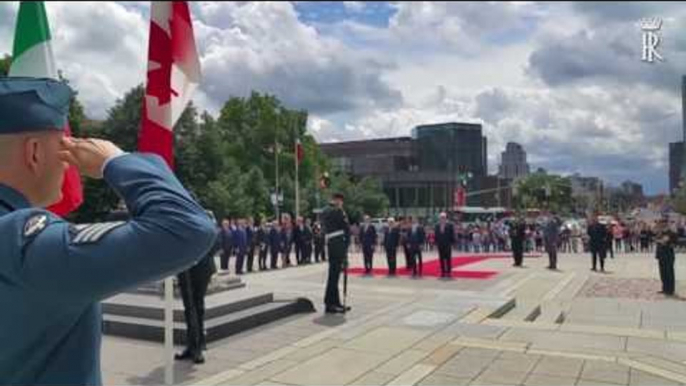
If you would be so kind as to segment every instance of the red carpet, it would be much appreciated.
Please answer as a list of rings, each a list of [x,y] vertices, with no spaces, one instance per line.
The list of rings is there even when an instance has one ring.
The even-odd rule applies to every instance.
[[[496,271],[475,271],[455,270],[457,268],[476,263],[489,259],[498,258],[512,258],[510,253],[497,253],[495,254],[467,254],[458,256],[452,258],[452,265],[453,269],[452,274],[452,278],[478,279],[482,280],[489,279],[498,274]],[[423,276],[428,277],[439,277],[441,276],[439,259],[425,261],[423,265]],[[413,272],[405,267],[397,267],[396,272],[397,276],[411,276]],[[366,274],[364,267],[354,267],[348,269],[348,273],[362,276]],[[373,276],[388,276],[388,269],[384,268],[374,268],[371,274]],[[530,258],[541,256],[539,255],[530,254],[525,256]],[[404,256],[398,256],[398,261],[404,261]],[[385,257],[375,256],[375,260],[383,258],[385,262]]]

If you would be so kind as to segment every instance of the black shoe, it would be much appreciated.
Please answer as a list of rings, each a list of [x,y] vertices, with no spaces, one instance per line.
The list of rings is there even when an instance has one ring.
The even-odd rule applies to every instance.
[[[175,354],[174,358],[176,359],[174,360],[187,360],[192,358],[193,356],[193,355],[190,350],[186,349],[181,353],[179,354]]]
[[[205,363],[205,360],[203,355],[201,354],[203,353],[198,353],[193,356],[193,363],[196,364],[201,364]]]
[[[339,314],[345,313],[345,309],[341,307],[333,306],[326,306],[325,311],[326,314]]]
[[[341,310],[342,310],[343,313],[350,311],[351,311],[351,307],[349,306],[345,306],[339,305],[337,308]]]

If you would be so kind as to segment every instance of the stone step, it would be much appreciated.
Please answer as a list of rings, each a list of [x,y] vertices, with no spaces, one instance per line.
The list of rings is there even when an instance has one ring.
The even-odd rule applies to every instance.
[[[164,320],[164,299],[147,295],[124,293],[108,299],[102,303],[103,314],[147,319]],[[274,293],[246,290],[231,291],[229,295],[217,294],[207,296],[205,303],[206,309],[205,313],[206,319],[210,319],[265,304],[274,301]],[[183,302],[175,298],[173,309],[174,321],[185,322]]]
[[[207,290],[208,295],[224,291],[234,290],[243,288],[247,285],[242,281],[240,277],[225,275],[227,274],[216,274],[213,278]],[[164,292],[162,282],[150,282],[136,288],[128,290],[127,293],[150,295],[163,296]],[[181,297],[176,278],[174,281],[174,297],[180,299]]]
[[[525,321],[530,322],[536,319],[541,313],[541,309],[540,305],[528,303],[516,302],[515,307],[501,317],[500,319],[504,320]]]
[[[209,319],[205,321],[206,338],[208,343],[214,341],[296,314],[300,313],[315,312],[314,307],[308,299],[300,298],[292,300],[266,303],[250,308]],[[106,334],[150,341],[163,342],[164,336],[164,320],[115,315],[103,314],[103,332]],[[185,323],[175,321],[173,325],[174,344],[185,344],[186,336],[186,328]]]
[[[541,311],[537,318],[536,317],[534,321],[537,323],[560,324],[564,322],[566,308],[562,304],[556,303],[551,304],[545,304],[541,306]]]

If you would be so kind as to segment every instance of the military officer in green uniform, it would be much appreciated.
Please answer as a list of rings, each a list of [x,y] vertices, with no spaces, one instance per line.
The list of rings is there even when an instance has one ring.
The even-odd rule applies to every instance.
[[[325,302],[325,313],[344,313],[350,310],[350,307],[345,306],[341,303],[339,291],[339,282],[341,271],[347,268],[347,252],[350,236],[350,232],[348,218],[343,208],[344,198],[343,194],[335,193],[330,204],[323,214],[323,223],[329,258],[329,269],[324,302]]]
[[[67,139],[63,133],[73,92],[65,83],[49,79],[0,77],[0,246],[0,345],[0,385],[101,385],[100,357],[102,322],[100,301],[127,289],[177,273],[195,264],[213,245],[216,235],[214,225],[203,209],[182,186],[161,158],[155,155],[127,154],[109,141],[90,139]],[[60,200],[63,175],[69,163],[77,166],[83,175],[93,178],[102,178],[124,201],[131,216],[128,220],[77,226],[43,209]]]

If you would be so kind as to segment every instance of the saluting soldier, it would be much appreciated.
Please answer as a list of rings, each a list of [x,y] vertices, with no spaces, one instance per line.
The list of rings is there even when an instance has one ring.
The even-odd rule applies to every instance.
[[[338,287],[341,271],[347,268],[347,251],[349,243],[350,233],[350,227],[347,215],[343,209],[344,199],[343,194],[335,193],[329,206],[323,214],[323,223],[326,234],[326,238],[329,260],[329,269],[324,302],[325,302],[325,313],[344,313],[350,310],[350,307],[344,307],[341,301]]]
[[[155,155],[127,154],[109,141],[93,139],[68,139],[63,133],[73,92],[66,83],[49,79],[0,77],[0,259],[0,302],[2,309],[0,320],[0,380],[3,384],[24,385],[54,384],[100,385],[101,310],[100,301],[127,289],[174,274],[193,265],[208,252],[216,238],[215,226],[203,209],[180,184],[162,158]],[[125,202],[131,217],[128,221],[76,226],[44,209],[61,199],[61,186],[68,163],[74,165],[87,177],[102,178]]]

